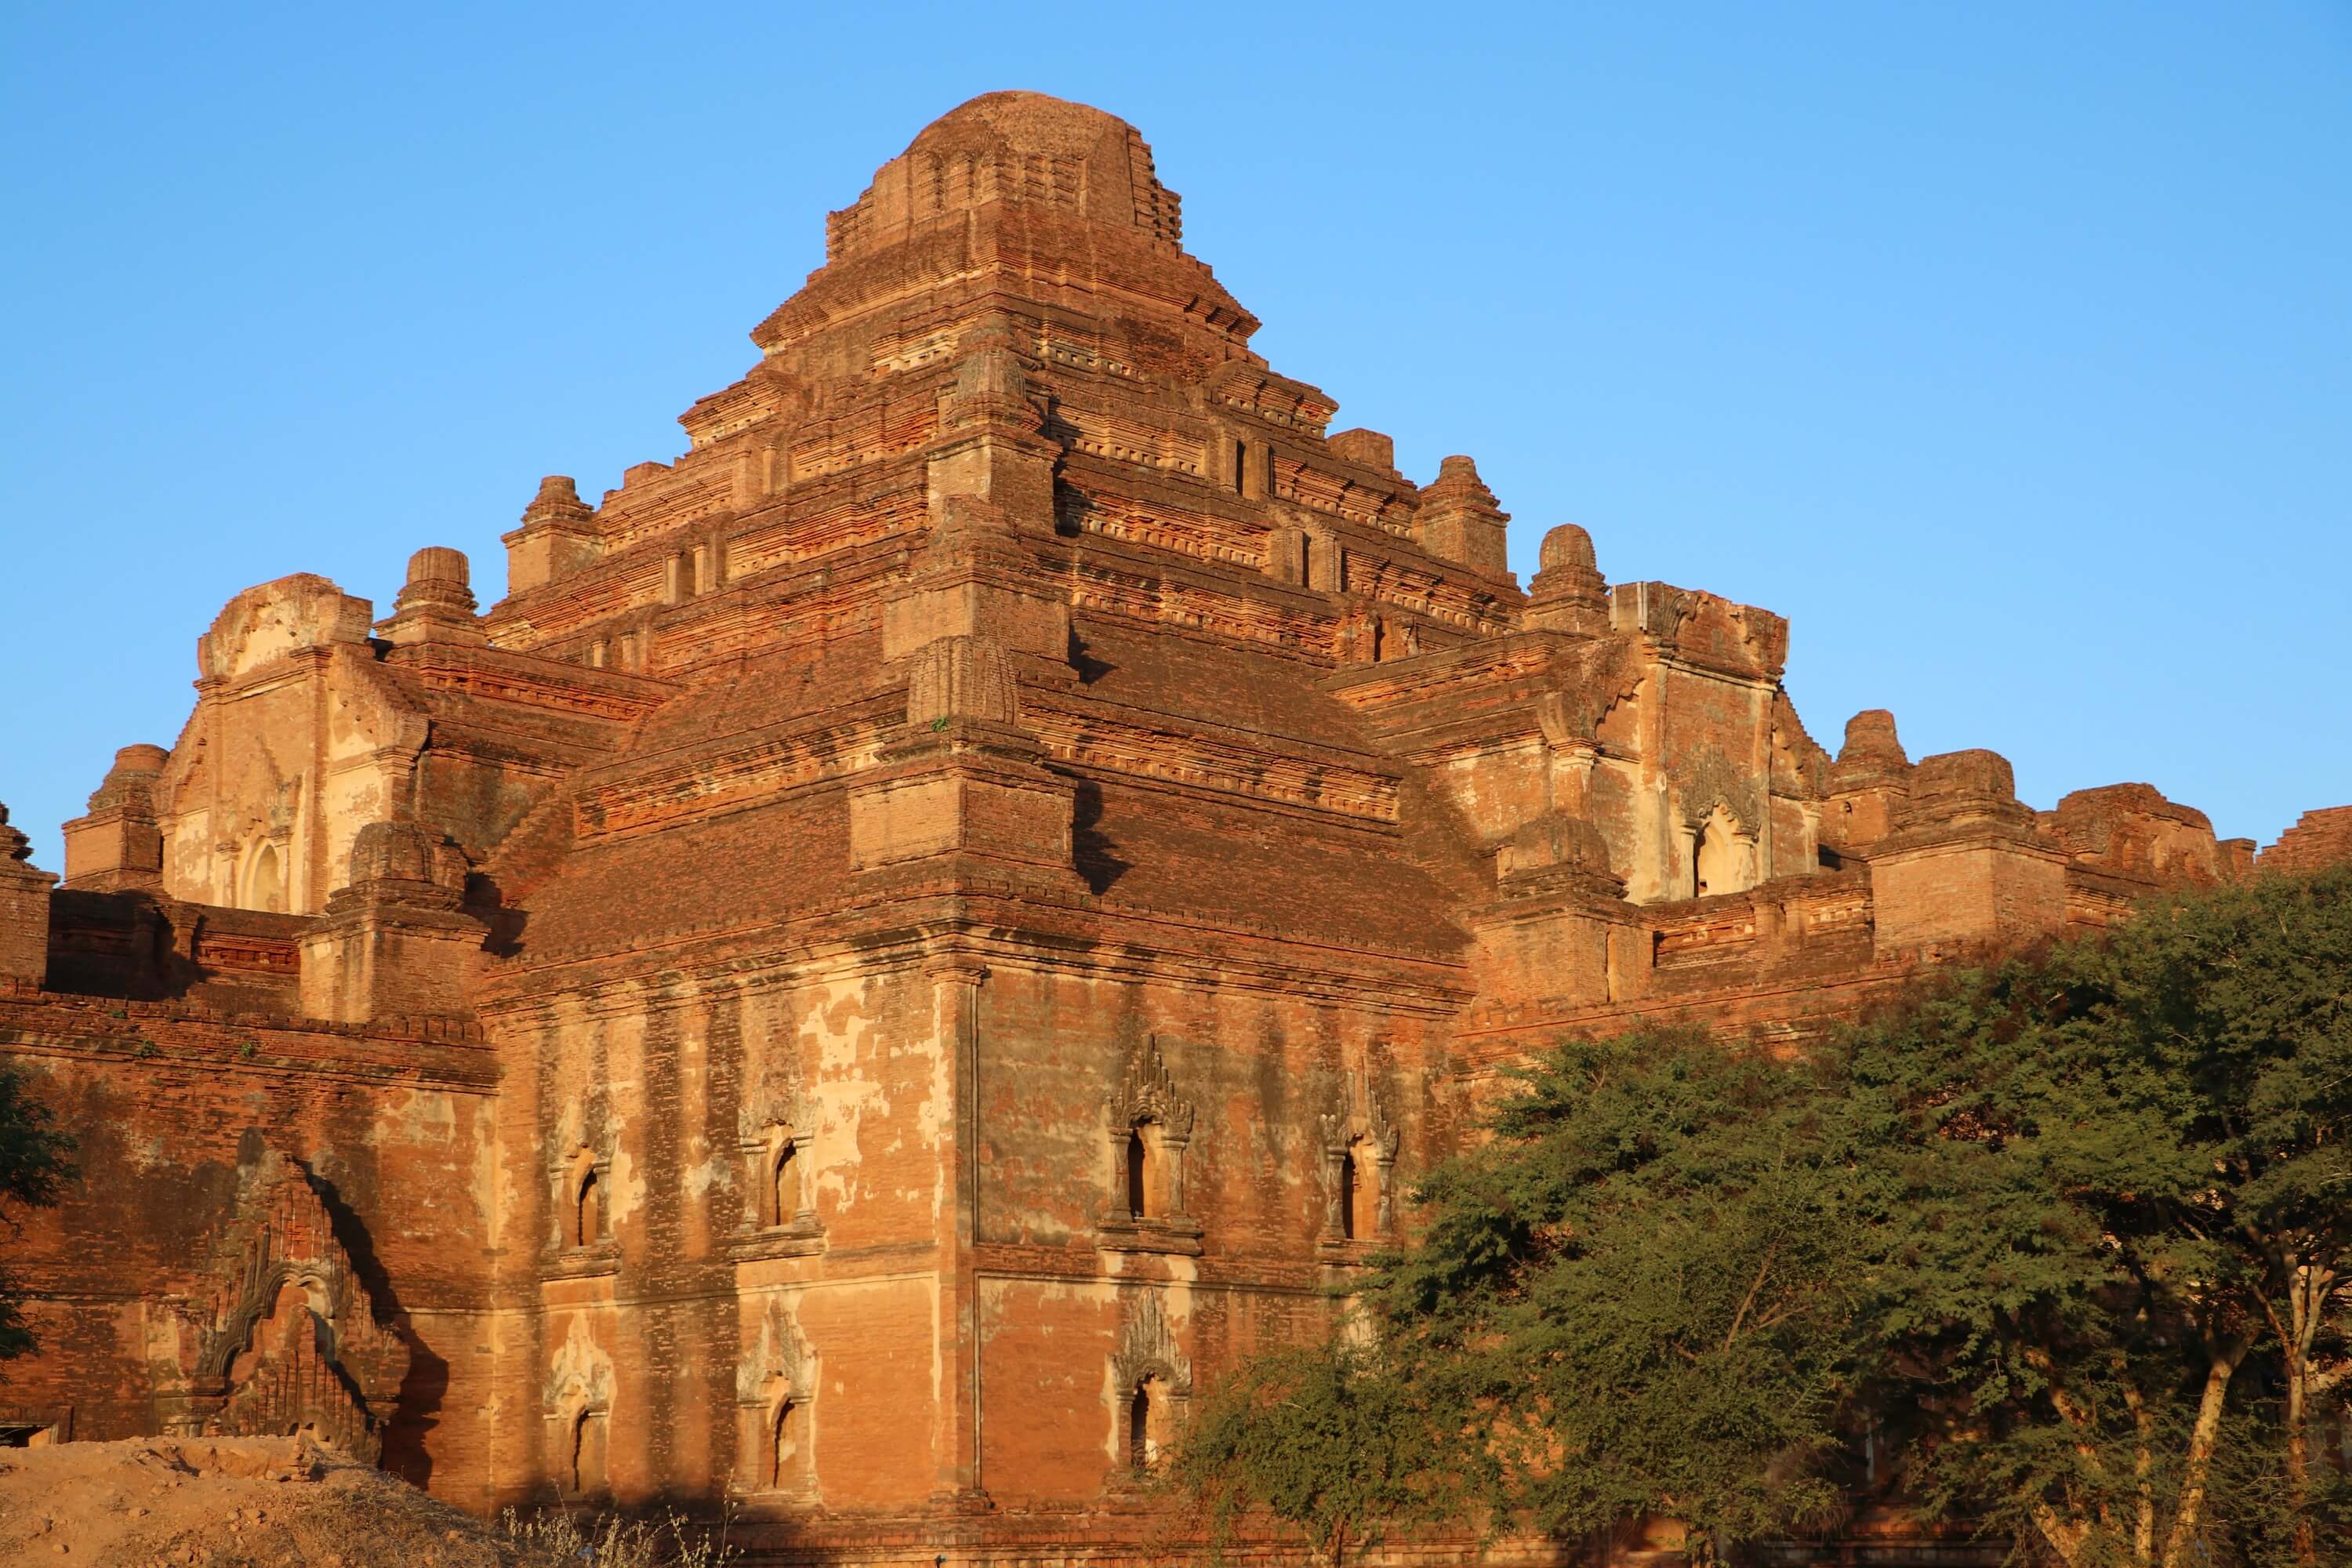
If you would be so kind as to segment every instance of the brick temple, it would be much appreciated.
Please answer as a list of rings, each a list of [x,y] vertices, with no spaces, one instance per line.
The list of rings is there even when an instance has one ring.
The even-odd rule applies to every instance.
[[[1675,1016],[1796,1040],[1920,970],[2007,941],[2112,923],[2151,889],[2249,875],[2257,852],[2142,784],[2084,790],[2036,812],[1990,750],[1910,759],[1885,712],[1855,715],[1832,756],[1784,693],[1785,620],[1695,589],[1610,580],[1582,528],[1551,527],[1528,585],[1506,568],[1507,514],[1465,456],[1416,484],[1377,431],[1331,428],[1335,401],[1251,352],[1257,320],[1183,248],[1180,205],[1135,128],[1092,107],[997,92],[935,121],[827,224],[825,264],[753,331],[754,367],[684,413],[685,454],[634,466],[596,505],[549,477],[507,534],[509,596],[482,611],[458,550],[420,549],[389,615],[309,574],[238,594],[198,640],[195,708],[173,744],[124,747],[66,835],[62,883],[0,826],[0,1046],[79,1138],[85,1179],[5,1248],[43,1347],[0,1379],[0,1434],[21,1441],[309,1429],[475,1511],[558,1498],[736,1505],[739,1542],[833,1561],[1148,1556],[1164,1528],[1134,1480],[1195,1394],[1241,1355],[1324,1332],[1349,1280],[1412,1220],[1402,1194],[1462,1138],[1484,1081],[1562,1037]],[[2352,855],[2352,807],[2313,814],[2260,861],[2307,865]]]

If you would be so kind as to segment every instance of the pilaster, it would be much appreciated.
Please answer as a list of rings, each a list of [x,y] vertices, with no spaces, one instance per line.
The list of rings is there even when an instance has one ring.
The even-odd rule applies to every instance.
[[[477,603],[469,585],[469,563],[464,552],[446,547],[429,547],[415,552],[409,562],[405,582],[396,599],[394,615],[377,624],[377,635],[397,646],[428,641],[486,644],[488,639],[476,615]]]
[[[942,1153],[950,1165],[950,1187],[954,1196],[942,1241],[944,1289],[940,1333],[950,1366],[941,1392],[940,1462],[933,1501],[963,1512],[983,1511],[991,1506],[982,1474],[982,1341],[977,1258],[982,1226],[979,1115],[982,992],[987,971],[983,964],[961,953],[941,953],[927,964],[944,1048],[950,1054],[953,1145]]]
[[[0,805],[0,981],[37,987],[43,984],[47,973],[51,892],[58,878],[29,865],[30,842],[23,832],[8,825],[6,807]]]
[[[1556,810],[1522,827],[1497,851],[1497,895],[1469,917],[1478,939],[1481,992],[1486,999],[1547,1000],[1580,1006],[1627,999],[1643,990],[1649,969],[1649,930],[1633,906],[1624,902],[1624,881],[1609,871],[1605,840],[1590,823]]]
[[[303,935],[299,997],[306,1015],[345,1023],[366,1023],[388,1016],[457,1015],[467,1011],[488,927],[462,910],[463,859],[435,842],[435,836],[410,823],[373,823],[361,828],[351,853],[352,881],[331,895],[319,923]]]
[[[1464,455],[1444,458],[1438,479],[1423,489],[1415,533],[1429,553],[1497,578],[1508,578],[1507,526],[1509,515],[1499,510],[1495,497],[1480,478],[1473,459]]]
[[[503,535],[501,541],[509,552],[509,592],[516,595],[542,586],[596,558],[602,550],[593,510],[581,501],[572,478],[558,475],[543,478],[538,492],[522,515],[520,527]]]
[[[1018,724],[1017,694],[1010,661],[1003,643],[983,635],[933,638],[912,657],[907,724],[882,750],[877,767],[853,784],[849,799],[852,867],[863,870],[951,856],[1077,888],[1073,864],[1074,788],[1043,766],[1043,746]]]
[[[2032,812],[2015,798],[2011,766],[1995,752],[1970,750],[1925,758],[1916,765],[1890,836],[1870,855],[1875,948],[1882,953],[1933,942],[1971,943],[2024,939],[2060,929],[2065,919],[2065,854],[2038,838]]]
[[[143,744],[121,747],[100,786],[89,798],[88,815],[63,824],[67,882],[75,888],[103,891],[163,889],[163,842],[155,789],[170,754],[160,746]]]

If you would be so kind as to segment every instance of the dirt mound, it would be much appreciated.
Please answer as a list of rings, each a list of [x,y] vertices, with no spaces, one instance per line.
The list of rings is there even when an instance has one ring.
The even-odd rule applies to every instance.
[[[521,1548],[482,1524],[394,1479],[298,1437],[262,1439],[155,1438],[0,1450],[0,1563],[92,1564],[100,1568],[555,1568],[553,1557]]]

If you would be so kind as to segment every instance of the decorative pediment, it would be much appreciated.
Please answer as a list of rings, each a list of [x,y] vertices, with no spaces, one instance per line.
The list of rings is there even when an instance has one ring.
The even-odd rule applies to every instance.
[[[737,1369],[737,1397],[739,1405],[772,1409],[784,1403],[807,1404],[814,1395],[814,1355],[801,1333],[794,1316],[782,1299],[771,1299],[761,1319],[757,1339],[746,1347]]]
[[[1613,604],[1613,618],[1619,630],[1632,630],[1662,644],[1675,644],[1685,621],[1694,608],[1695,595],[1663,582],[1647,581],[1620,584]]]
[[[1185,1209],[1185,1165],[1196,1114],[1193,1103],[1179,1093],[1154,1037],[1148,1036],[1129,1049],[1115,1089],[1106,1099],[1108,1145],[1106,1204],[1096,1227],[1097,1245],[1108,1250],[1200,1254],[1202,1226]]]
[[[760,1054],[748,1073],[749,1084],[739,1111],[739,1139],[745,1147],[765,1142],[772,1128],[788,1128],[803,1140],[814,1131],[816,1109],[802,1087],[796,1054],[789,1045],[780,1048],[772,1045]]]
[[[365,645],[373,620],[370,601],[345,595],[330,580],[311,574],[297,574],[245,590],[231,599],[199,641],[198,658],[205,677],[214,680],[231,680],[272,662],[313,647]]]
[[[1401,1135],[1381,1085],[1363,1071],[1351,1071],[1339,1076],[1332,1090],[1331,1108],[1318,1118],[1327,1153],[1340,1154],[1360,1140],[1370,1144],[1378,1159],[1392,1163],[1400,1150]]]
[[[331,1218],[306,1171],[289,1156],[272,1151],[244,1168],[229,1223],[209,1252],[197,1289],[174,1306],[191,1327],[194,1355],[179,1389],[163,1391],[183,1412],[172,1424],[192,1433],[259,1436],[298,1430],[373,1463],[408,1368],[410,1348],[376,1318],[375,1304],[333,1232]]]
[[[790,1047],[780,1049],[771,1047],[749,1071],[750,1082],[739,1110],[738,1220],[727,1246],[737,1261],[808,1255],[824,1249],[824,1228],[817,1216],[817,1138],[823,1106],[800,1087],[798,1056]]]
[[[1117,1386],[1132,1390],[1147,1377],[1159,1377],[1171,1396],[1187,1397],[1192,1389],[1190,1361],[1182,1354],[1163,1310],[1158,1290],[1147,1289],[1132,1292],[1111,1361]]]
[[[1192,1102],[1180,1094],[1158,1047],[1156,1036],[1147,1035],[1139,1044],[1129,1049],[1120,1081],[1107,1101],[1112,1127],[1130,1127],[1146,1122],[1157,1122],[1169,1139],[1189,1141],[1196,1112]]]
[[[613,1358],[593,1342],[584,1314],[572,1315],[566,1336],[551,1360],[543,1389],[544,1412],[551,1418],[570,1422],[585,1414],[609,1414],[614,1384]]]
[[[599,1158],[608,1159],[612,1146],[607,1109],[599,1092],[568,1098],[559,1110],[548,1140],[551,1170],[567,1173],[574,1165],[576,1153],[583,1149],[595,1152]]]
[[[1683,822],[1696,829],[1719,806],[1734,819],[1740,833],[1751,838],[1760,836],[1764,811],[1757,781],[1734,767],[1717,748],[1707,744],[1691,754],[1675,773],[1676,791]]]
[[[1637,696],[1643,678],[1643,666],[1633,648],[1623,640],[1612,638],[1582,643],[1562,652],[1553,662],[1549,690],[1536,699],[1535,715],[1542,738],[1553,751],[1588,750],[1598,739],[1601,726],[1614,709]]]
[[[1324,1142],[1323,1171],[1325,1190],[1324,1244],[1341,1247],[1392,1233],[1395,1216],[1393,1169],[1401,1148],[1401,1132],[1380,1081],[1365,1071],[1343,1074],[1333,1089],[1333,1108],[1318,1118]],[[1371,1194],[1374,1209],[1367,1221],[1354,1207],[1359,1189]]]

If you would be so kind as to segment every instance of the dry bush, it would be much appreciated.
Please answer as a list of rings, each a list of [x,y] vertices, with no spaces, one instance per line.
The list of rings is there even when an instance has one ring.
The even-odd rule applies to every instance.
[[[742,1551],[726,1540],[730,1516],[724,1516],[716,1529],[697,1525],[673,1509],[658,1520],[633,1519],[610,1511],[592,1516],[551,1509],[526,1516],[510,1508],[500,1513],[499,1528],[506,1539],[529,1552],[591,1568],[724,1568],[741,1560]]]

